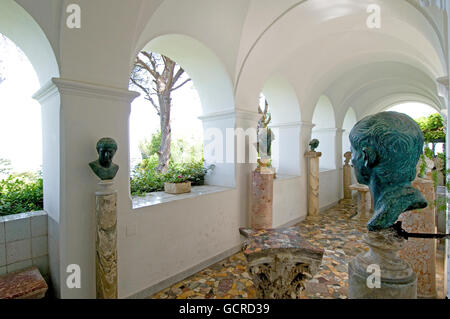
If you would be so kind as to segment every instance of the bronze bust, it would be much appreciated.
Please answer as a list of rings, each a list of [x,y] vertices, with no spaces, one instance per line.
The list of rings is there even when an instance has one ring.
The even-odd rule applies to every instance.
[[[95,174],[102,180],[112,180],[116,175],[118,171],[119,166],[113,163],[112,160],[117,150],[117,143],[111,138],[101,138],[97,143],[96,148],[99,155],[99,159],[88,164]]]
[[[355,125],[350,134],[351,150],[353,154],[352,162],[358,182],[369,186],[374,202],[374,214],[367,226],[368,230],[372,231],[390,228],[397,220],[400,215],[405,211],[423,208],[427,206],[427,202],[419,191],[411,186],[411,182],[416,178],[416,166],[424,147],[424,137],[417,123],[407,115],[395,112],[383,112],[364,118]]]

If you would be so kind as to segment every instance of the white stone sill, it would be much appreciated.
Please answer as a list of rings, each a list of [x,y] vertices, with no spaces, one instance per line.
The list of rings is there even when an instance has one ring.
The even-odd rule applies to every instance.
[[[38,216],[45,216],[48,214],[44,211],[36,211],[32,212],[28,212],[16,214],[8,215],[4,216],[0,216],[0,223],[3,222],[8,222],[10,221],[24,219],[33,217]]]
[[[281,182],[293,179],[301,178],[301,176],[289,175],[287,175],[277,174],[275,179],[274,180],[275,183],[280,182]]]
[[[319,173],[324,173],[331,172],[339,170],[338,168],[320,168],[319,171]]]
[[[132,197],[132,209],[135,210],[151,206],[159,205],[175,201],[195,198],[201,196],[234,190],[236,188],[218,186],[208,185],[204,185],[200,186],[192,186],[190,193],[181,194],[175,195],[166,193],[162,191],[149,193],[143,196],[136,196]]]

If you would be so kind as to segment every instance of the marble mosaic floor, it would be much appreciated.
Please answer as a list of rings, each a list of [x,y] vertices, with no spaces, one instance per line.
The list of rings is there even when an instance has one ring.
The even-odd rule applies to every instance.
[[[365,223],[354,217],[355,211],[352,206],[336,206],[322,213],[320,222],[305,221],[298,224],[302,236],[314,246],[321,247],[325,250],[320,271],[306,284],[306,288],[301,295],[301,299],[347,299],[347,264],[354,257],[368,248],[362,241],[362,235],[365,231]],[[255,288],[246,269],[245,257],[241,252],[201,271],[194,275],[148,298],[155,299],[243,299],[248,298],[252,299],[256,297]],[[439,287],[443,282],[438,275]]]

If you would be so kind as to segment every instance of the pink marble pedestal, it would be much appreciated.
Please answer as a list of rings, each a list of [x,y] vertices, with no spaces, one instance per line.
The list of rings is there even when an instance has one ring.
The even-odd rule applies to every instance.
[[[416,274],[418,279],[417,288],[417,295],[421,298],[436,298],[437,294],[436,285],[436,239],[430,239],[410,238],[403,249],[399,253],[400,257],[409,263]],[[435,218],[435,194],[433,182],[427,179],[417,178],[411,185],[418,189],[430,204],[424,209],[406,212],[400,216],[399,220],[402,221],[402,226],[407,232],[416,233],[436,233]]]
[[[273,218],[273,184],[274,176],[273,172],[268,173],[257,168],[256,170],[252,172],[252,197],[251,206],[250,227],[257,230],[268,229],[272,228]]]

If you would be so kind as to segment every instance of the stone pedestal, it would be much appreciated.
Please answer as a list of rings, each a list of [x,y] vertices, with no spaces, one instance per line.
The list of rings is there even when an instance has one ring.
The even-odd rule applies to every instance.
[[[371,218],[370,217],[373,212],[373,202],[370,197],[370,190],[368,186],[366,185],[358,184],[354,184],[349,186],[349,189],[352,190],[358,191],[360,195],[359,199],[358,208],[358,218],[363,221],[367,221]],[[370,206],[366,203],[370,200]]]
[[[322,152],[307,152],[305,155],[306,158],[308,158],[308,212],[307,219],[313,221],[319,220],[319,160],[322,155]]]
[[[343,167],[343,186],[344,198],[340,200],[339,204],[345,204],[349,205],[352,204],[352,190],[349,188],[351,184],[351,170],[352,168],[349,163],[351,159],[352,155],[352,153],[347,151],[344,155],[345,159],[345,163]]]
[[[417,276],[417,295],[421,298],[436,298],[437,294],[436,285],[436,239],[431,239],[409,238],[404,247],[399,253],[400,257],[409,263]],[[427,179],[417,178],[412,184],[413,187],[418,189],[430,204],[426,208],[419,210],[409,211],[402,214],[399,219],[402,223],[402,227],[408,232],[415,233],[436,233],[435,216],[435,192],[433,182]]]
[[[399,257],[398,252],[405,246],[405,239],[398,236],[395,230],[391,229],[381,231],[369,232],[362,237],[369,247],[369,251],[358,255],[350,262],[348,267],[349,277],[348,297],[351,299],[417,299],[417,278],[410,265]],[[374,269],[380,269],[379,287],[371,285],[376,283]]]
[[[273,185],[274,175],[272,170],[268,170],[258,168],[252,172],[252,194],[251,207],[250,226],[254,229],[265,229],[272,228],[273,218]]]
[[[98,299],[117,299],[118,292],[117,283],[117,209],[116,205],[117,199],[117,191],[112,189],[113,181],[109,180],[99,182],[99,191],[96,192],[96,281],[96,295]]]
[[[305,288],[305,282],[311,279],[318,272],[323,256],[323,250],[313,247],[299,235],[298,227],[292,227],[269,230],[255,231],[241,228],[240,233],[248,238],[243,247],[243,251],[247,261],[248,270],[252,278],[257,290],[257,298],[262,299],[299,299],[301,293]]]
[[[38,268],[34,266],[29,268],[0,276],[0,299],[40,299],[44,298],[48,288],[47,284],[43,278]]]

